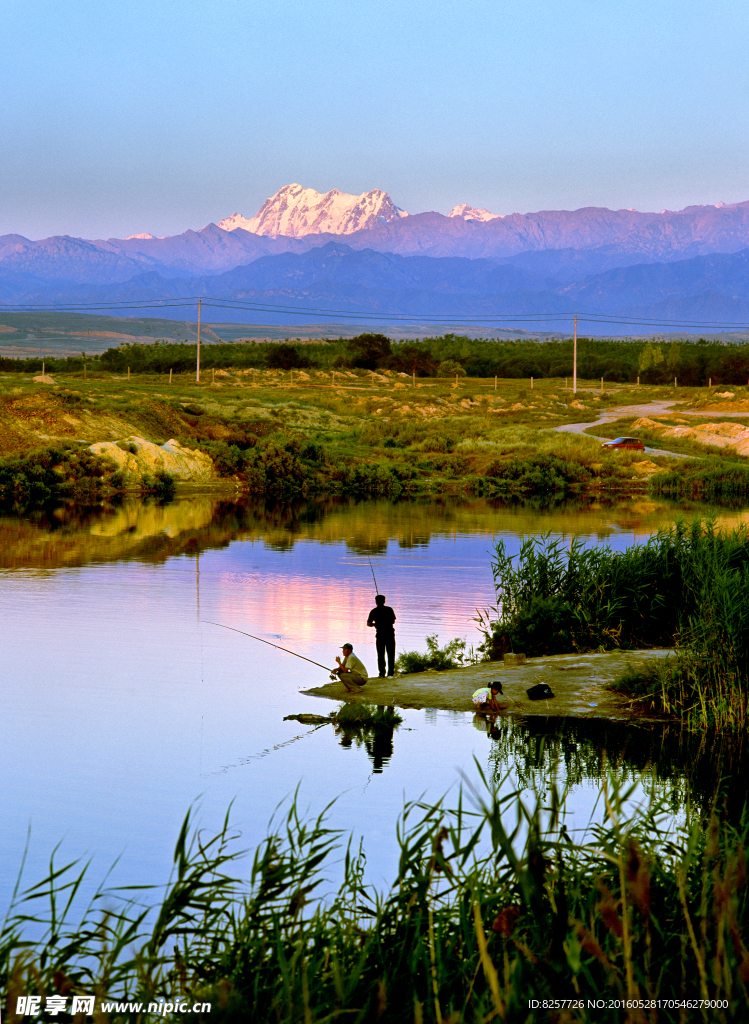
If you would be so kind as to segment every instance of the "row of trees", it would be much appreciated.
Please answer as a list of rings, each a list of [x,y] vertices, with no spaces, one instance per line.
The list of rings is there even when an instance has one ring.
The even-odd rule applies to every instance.
[[[452,334],[417,341],[395,341],[379,333],[365,333],[349,339],[328,340],[317,344],[296,344],[287,342],[213,343],[201,347],[201,364],[204,368],[321,369],[349,368],[367,370],[388,369],[424,377],[446,377],[465,374],[471,377],[536,378],[567,377],[572,375],[572,341],[568,339],[543,341],[474,339]],[[746,384],[749,380],[749,344],[701,340],[696,342],[685,340],[616,341],[582,338],[578,340],[578,373],[581,378],[618,382],[667,383],[677,377],[679,384],[690,386]],[[196,365],[196,345],[186,342],[176,343],[131,344],[107,350],[100,356],[86,356],[90,368],[100,367],[111,372],[155,373],[190,372]],[[41,359],[0,359],[0,369],[35,373],[41,369]],[[76,371],[83,368],[82,357],[45,361],[50,372]]]

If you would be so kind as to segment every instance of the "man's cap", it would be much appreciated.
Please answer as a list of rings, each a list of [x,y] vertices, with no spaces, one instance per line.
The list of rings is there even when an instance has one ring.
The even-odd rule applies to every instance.
[[[341,647],[340,649],[351,648],[353,651],[353,644],[349,643],[344,643]]]

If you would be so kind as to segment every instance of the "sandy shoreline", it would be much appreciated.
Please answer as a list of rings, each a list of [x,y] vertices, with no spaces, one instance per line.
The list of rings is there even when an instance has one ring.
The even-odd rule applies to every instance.
[[[607,685],[621,675],[626,666],[644,663],[655,658],[664,658],[672,651],[659,649],[621,652],[558,655],[528,659],[524,665],[509,667],[500,662],[485,663],[449,671],[414,673],[390,679],[370,678],[360,696],[348,693],[341,682],[333,682],[301,692],[310,695],[345,701],[363,699],[375,705],[405,708],[430,708],[454,711],[472,711],[471,693],[497,678],[502,682],[505,698],[504,715],[588,718],[604,718],[623,721],[643,718],[627,696],[607,690]],[[539,682],[548,683],[555,695],[552,700],[530,701],[525,690]]]

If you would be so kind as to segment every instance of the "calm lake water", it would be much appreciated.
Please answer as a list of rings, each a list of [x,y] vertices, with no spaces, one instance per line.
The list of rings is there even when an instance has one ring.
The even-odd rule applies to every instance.
[[[676,519],[680,512],[669,505],[635,500],[621,506],[547,510],[493,507],[488,502],[312,504],[293,509],[236,504],[199,495],[164,506],[134,505],[90,518],[65,515],[0,520],[0,649],[3,667],[0,748],[3,781],[0,844],[0,901],[6,905],[31,830],[26,880],[41,879],[53,847],[61,841],[61,858],[93,856],[96,879],[122,854],[112,879],[119,883],[165,881],[181,819],[193,804],[197,824],[215,830],[233,801],[232,819],[250,848],[265,835],[273,810],[299,786],[300,803],[314,813],[335,799],[330,822],[364,838],[371,880],[382,883],[394,872],[394,826],[405,800],[439,797],[458,786],[461,772],[475,780],[475,760],[493,778],[510,774],[506,785],[548,787],[551,780],[574,785],[570,828],[584,828],[593,812],[604,756],[617,765],[622,775],[655,782],[679,814],[687,792],[700,793],[712,752],[670,730],[614,726],[609,723],[505,722],[499,739],[491,740],[470,714],[409,710],[389,743],[343,746],[330,725],[314,729],[282,718],[298,712],[328,713],[337,705],[298,692],[326,680],[323,670],[207,621],[246,630],[328,665],[347,639],[372,673],[377,670],[372,631],[365,626],[374,591],[368,555],[381,588],[396,611],[398,649],[424,648],[427,634],[479,643],[474,614],[494,602],[489,551],[499,536],[515,552],[523,535],[547,532],[623,548]],[[728,526],[745,516],[733,511],[718,517]]]

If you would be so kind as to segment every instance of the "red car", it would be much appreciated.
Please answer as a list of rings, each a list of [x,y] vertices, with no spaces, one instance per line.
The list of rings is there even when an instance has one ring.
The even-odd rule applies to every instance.
[[[629,437],[620,437],[613,440],[609,441],[603,443],[602,448],[615,449],[629,449],[633,450],[644,451],[644,444],[640,439]]]

